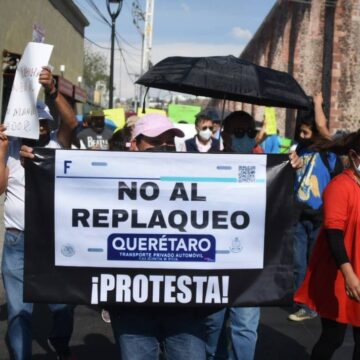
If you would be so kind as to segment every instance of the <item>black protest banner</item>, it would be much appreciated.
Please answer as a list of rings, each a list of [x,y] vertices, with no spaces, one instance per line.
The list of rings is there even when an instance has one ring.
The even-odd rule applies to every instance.
[[[290,233],[293,207],[292,198],[294,173],[285,155],[206,154],[73,151],[45,149],[37,149],[35,161],[26,160],[25,253],[24,301],[54,303],[196,306],[286,305],[291,301],[293,288],[292,249]]]

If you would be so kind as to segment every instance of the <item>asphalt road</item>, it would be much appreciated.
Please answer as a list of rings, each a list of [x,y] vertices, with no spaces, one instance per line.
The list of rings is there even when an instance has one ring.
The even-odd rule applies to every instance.
[[[256,354],[255,360],[308,360],[310,352],[320,333],[320,323],[319,319],[310,320],[300,323],[289,322],[286,318],[291,309],[287,308],[263,308],[262,310]],[[71,343],[73,351],[79,360],[111,360],[120,359],[117,355],[112,334],[111,325],[104,323],[101,319],[99,309],[82,306],[77,306],[75,313],[75,328]],[[50,360],[55,359],[55,355],[51,351],[46,342],[47,335],[51,325],[49,312],[45,304],[35,306],[33,321],[33,360]],[[2,294],[0,310],[0,360],[10,360],[5,341],[6,329],[6,308]],[[333,360],[342,360],[351,359],[353,342],[350,330],[348,330],[344,345],[335,355]]]

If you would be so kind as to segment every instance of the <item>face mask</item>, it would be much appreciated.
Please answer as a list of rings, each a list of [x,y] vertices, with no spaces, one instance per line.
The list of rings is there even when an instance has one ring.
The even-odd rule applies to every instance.
[[[150,148],[149,148],[144,151],[155,152],[176,152],[176,150],[175,146],[171,145],[159,145],[161,146],[157,146]]]
[[[218,140],[220,139],[220,129],[219,129],[214,133],[213,137]]]
[[[207,130],[200,130],[199,133],[198,132],[200,138],[206,141],[207,141],[211,138],[212,134],[212,131],[209,129],[205,129]]]
[[[32,147],[45,147],[50,141],[50,133],[42,135],[41,135],[38,140],[30,139],[24,139],[22,140],[22,144]]]
[[[256,143],[255,138],[250,138],[246,133],[242,138],[238,138],[233,135],[231,135],[231,142],[232,146],[231,147],[234,152],[238,153],[247,154],[252,153],[254,147]]]
[[[314,144],[313,140],[309,139],[300,139],[299,142],[299,150],[305,149],[309,147]]]
[[[351,158],[352,163],[355,170],[360,177],[360,162],[356,167],[355,160],[354,162],[353,158]],[[359,155],[356,154],[358,153],[355,153],[358,159],[359,159]]]

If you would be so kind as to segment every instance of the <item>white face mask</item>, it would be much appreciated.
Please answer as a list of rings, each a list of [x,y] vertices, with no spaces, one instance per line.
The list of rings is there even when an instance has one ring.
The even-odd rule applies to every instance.
[[[200,138],[206,141],[207,141],[211,138],[212,134],[212,131],[209,129],[205,129],[207,130],[200,130],[199,133],[198,132]]]

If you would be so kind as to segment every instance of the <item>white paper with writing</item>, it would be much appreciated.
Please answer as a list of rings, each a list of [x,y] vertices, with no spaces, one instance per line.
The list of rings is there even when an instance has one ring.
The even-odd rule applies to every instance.
[[[38,116],[36,108],[37,97],[41,86],[39,82],[39,75],[43,66],[47,66],[53,49],[53,45],[31,42],[26,47],[23,55],[18,65],[9,102],[6,113],[4,122],[7,128],[6,135],[11,136],[32,139],[39,139],[39,127]]]

